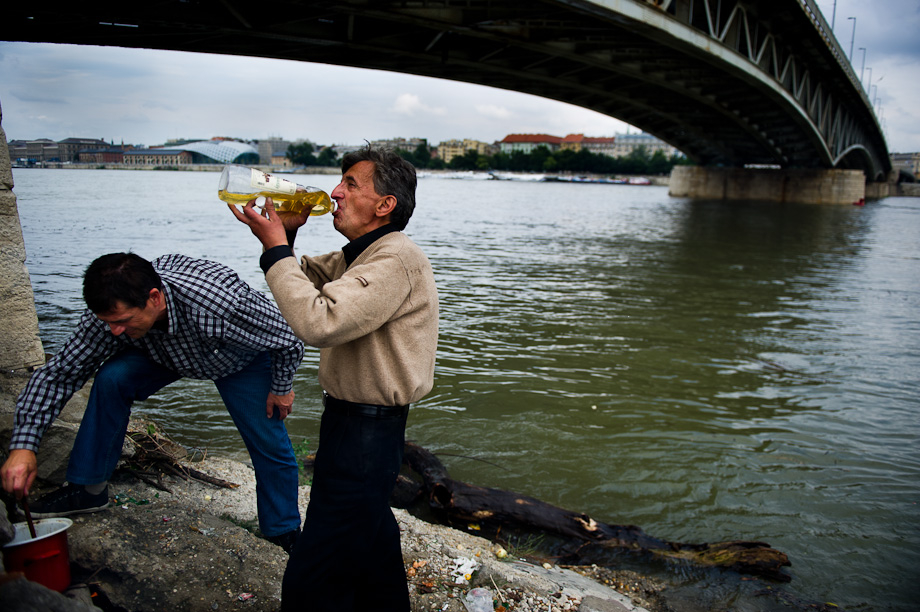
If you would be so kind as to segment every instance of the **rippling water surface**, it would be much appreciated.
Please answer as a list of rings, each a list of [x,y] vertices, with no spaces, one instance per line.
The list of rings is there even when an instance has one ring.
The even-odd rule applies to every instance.
[[[407,232],[424,248],[433,262],[441,296],[441,331],[434,391],[411,411],[408,436],[441,454],[453,477],[476,484],[514,490],[607,522],[639,525],[651,535],[671,541],[763,540],[790,556],[792,582],[771,589],[808,602],[831,602],[850,610],[914,610],[920,607],[916,586],[920,571],[920,418],[920,199],[889,198],[861,208],[704,202],[671,198],[659,187],[466,180],[426,177],[419,184],[419,206]],[[232,266],[256,288],[267,289],[257,263],[259,245],[216,198],[217,173],[16,170],[16,190],[45,350],[55,352],[79,317],[81,271],[98,254],[129,249],[150,258],[170,251],[214,259]],[[182,443],[243,457],[242,444],[210,382],[182,381],[140,406]],[[673,588],[696,587],[690,599],[703,609],[768,610],[775,606],[756,592],[765,585],[658,568]],[[292,437],[315,442],[320,411],[316,350],[309,349],[296,384],[296,413],[287,420]],[[313,218],[298,239],[298,251],[318,254],[343,245],[328,216]],[[298,176],[296,180],[331,190],[338,176]]]

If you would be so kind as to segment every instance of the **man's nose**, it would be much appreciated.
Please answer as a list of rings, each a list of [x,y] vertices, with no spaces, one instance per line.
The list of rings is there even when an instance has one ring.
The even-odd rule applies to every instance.
[[[126,329],[126,326],[122,325],[109,324],[110,330],[113,335],[118,336],[124,333]]]

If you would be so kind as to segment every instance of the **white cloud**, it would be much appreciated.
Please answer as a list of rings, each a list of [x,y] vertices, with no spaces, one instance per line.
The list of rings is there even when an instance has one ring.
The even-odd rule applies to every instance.
[[[442,107],[433,107],[423,104],[418,96],[414,94],[404,93],[398,96],[395,101],[392,110],[397,113],[409,116],[414,116],[420,114],[442,116],[447,114],[447,110]]]
[[[511,112],[506,107],[490,104],[480,104],[475,106],[476,111],[482,116],[495,119],[506,119],[511,117]]]

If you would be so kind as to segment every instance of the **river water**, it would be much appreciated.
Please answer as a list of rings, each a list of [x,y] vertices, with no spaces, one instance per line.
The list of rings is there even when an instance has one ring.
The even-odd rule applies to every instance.
[[[441,296],[441,330],[434,391],[411,411],[407,437],[441,454],[454,479],[516,491],[609,523],[640,525],[651,536],[678,542],[761,540],[789,555],[791,583],[770,585],[770,591],[808,602],[831,602],[847,610],[917,610],[920,560],[920,418],[920,199],[890,198],[859,207],[708,202],[671,198],[663,187],[482,180],[424,176],[419,183],[419,206],[407,230],[432,260]],[[170,251],[222,261],[259,289],[267,289],[258,266],[259,244],[216,198],[217,173],[31,169],[13,171],[44,350],[56,352],[79,317],[81,272],[94,257],[126,249],[151,258]],[[210,382],[181,381],[139,406],[183,444],[245,459],[241,441]],[[700,609],[773,610],[759,582],[658,566],[651,569]],[[315,444],[321,407],[315,376],[319,353],[309,348],[296,382],[296,411],[287,422],[293,439]],[[298,252],[321,253],[343,245],[327,216],[312,219],[298,239]],[[331,191],[339,177],[307,175],[295,179]]]

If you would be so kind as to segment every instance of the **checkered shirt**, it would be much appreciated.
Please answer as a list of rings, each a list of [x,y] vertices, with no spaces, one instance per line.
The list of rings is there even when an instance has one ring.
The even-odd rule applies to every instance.
[[[152,360],[184,377],[215,380],[234,374],[250,363],[258,353],[270,351],[272,367],[271,393],[282,395],[291,391],[294,374],[303,357],[304,349],[274,304],[266,296],[250,287],[229,268],[215,262],[170,254],[151,262],[162,280],[167,312],[167,330],[152,329],[140,339],[112,335],[108,326],[88,310],[84,312],[76,330],[58,353],[33,375],[18,399],[15,423],[10,448],[36,450],[44,433],[72,395],[84,385],[106,359],[128,346],[142,349]]]

